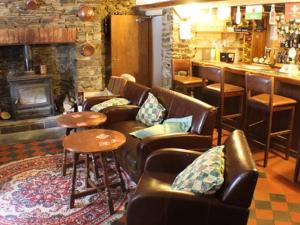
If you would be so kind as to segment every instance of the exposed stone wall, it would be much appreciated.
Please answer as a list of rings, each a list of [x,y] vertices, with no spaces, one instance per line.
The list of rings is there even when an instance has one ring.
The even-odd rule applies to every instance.
[[[227,51],[234,52],[242,47],[243,35],[227,32],[221,32],[226,30],[226,19],[219,19],[217,13],[216,9],[211,10],[207,9],[198,9],[197,13],[193,12],[187,20],[190,24],[191,32],[191,38],[188,40],[182,40],[180,37],[180,23],[184,20],[181,20],[175,10],[170,8],[163,11],[163,27],[162,50],[162,71],[164,83],[163,82],[164,87],[170,87],[172,82],[172,59],[188,58],[193,59],[193,58],[206,60],[210,59],[210,52],[211,48],[217,48],[222,49],[223,45]]]
[[[180,20],[176,14],[174,14],[173,25],[173,58],[177,59],[186,58],[192,58],[195,56],[195,52],[196,50],[194,46],[195,40],[195,32],[192,31],[194,31],[192,28],[191,35],[191,39],[189,40],[184,40],[180,39]]]
[[[180,21],[178,17],[172,8],[163,10],[163,22],[162,27],[163,25],[162,36],[162,68],[163,86],[171,89],[172,83],[172,59],[181,58],[193,58],[195,54],[194,39],[188,40],[181,40],[179,33],[179,27]],[[192,33],[192,37],[196,34]]]
[[[162,26],[162,86],[167,88],[171,88],[172,84],[172,68],[173,48],[173,24],[174,14],[173,9],[169,8],[170,9],[164,9],[163,11]]]
[[[40,4],[39,8],[35,10],[26,10],[26,0],[0,0],[0,28],[31,27],[76,27],[78,30],[77,40],[75,44],[61,45],[39,45],[33,46],[33,56],[34,64],[47,64],[47,71],[53,75],[55,90],[54,88],[56,98],[59,98],[62,93],[60,83],[66,83],[71,79],[75,80],[75,88],[79,91],[95,91],[103,89],[104,73],[104,64],[105,54],[104,49],[102,21],[108,14],[132,14],[131,8],[135,2],[134,0],[43,0],[39,0]],[[9,70],[19,69],[23,69],[23,55],[21,47],[11,47],[18,50],[15,54],[15,62],[7,60],[2,62],[7,56],[8,47],[0,47],[0,77],[6,76]],[[79,8],[84,5],[93,7],[96,15],[92,22],[82,22],[77,16]],[[95,47],[95,53],[89,57],[85,57],[80,54],[80,47],[87,42]],[[4,101],[1,99],[2,105]]]
[[[0,48],[0,109],[4,110],[5,111],[10,111],[10,107],[11,103],[10,98],[9,87],[6,78],[6,76],[10,74],[10,73],[15,74],[17,70],[23,69],[24,65],[23,57],[22,48],[21,46],[3,46],[1,47]]]

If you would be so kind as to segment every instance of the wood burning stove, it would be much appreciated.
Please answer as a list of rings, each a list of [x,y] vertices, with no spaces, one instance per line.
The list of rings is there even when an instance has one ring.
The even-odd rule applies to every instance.
[[[32,68],[32,58],[31,47],[28,45],[24,45],[24,58],[25,70],[24,75],[11,75],[7,77],[10,89],[11,100],[13,117],[16,119],[24,119],[38,117],[53,115],[54,113],[54,108],[52,90],[52,80],[51,76],[45,75],[36,75]]]

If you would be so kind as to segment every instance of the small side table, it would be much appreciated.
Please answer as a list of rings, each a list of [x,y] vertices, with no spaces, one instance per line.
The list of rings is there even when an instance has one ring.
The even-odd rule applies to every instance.
[[[61,126],[66,128],[66,136],[68,136],[72,130],[76,130],[75,131],[79,128],[94,128],[106,122],[107,118],[106,114],[95,112],[73,112],[75,113],[66,114],[61,116],[57,118],[57,123]],[[66,174],[66,169],[68,165],[66,162],[67,154],[67,152],[64,148],[63,153],[63,162],[62,173],[64,177]]]
[[[110,214],[114,213],[113,201],[111,200],[110,185],[107,172],[107,161],[106,157],[107,153],[112,152],[113,156],[115,162],[118,175],[119,175],[120,181],[119,185],[124,193],[126,191],[125,184],[121,174],[120,166],[115,153],[126,141],[126,137],[122,133],[115,131],[111,130],[99,129],[92,129],[74,133],[68,136],[64,137],[63,141],[63,145],[66,150],[73,153],[73,165],[72,182],[70,202],[70,208],[73,208],[74,206],[75,199],[81,197],[97,192],[101,194],[103,188],[109,206]],[[76,167],[78,163],[80,154],[84,154],[86,157],[86,187],[90,188],[83,192],[75,192],[76,176]],[[92,155],[94,166],[96,179],[100,179],[96,172],[97,159],[96,154],[99,154],[101,160],[101,164],[103,171],[103,175],[104,187],[99,184],[94,183],[90,178],[90,169],[89,165],[90,161],[90,155]]]

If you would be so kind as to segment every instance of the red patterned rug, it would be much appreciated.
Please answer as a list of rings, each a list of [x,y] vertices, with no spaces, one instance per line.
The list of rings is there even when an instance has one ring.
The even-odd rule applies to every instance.
[[[69,210],[69,200],[71,184],[71,170],[64,178],[61,174],[61,155],[52,155],[48,156],[37,157],[10,163],[0,167],[0,224],[52,224],[82,224],[86,225],[90,224],[107,225],[121,217],[123,213],[124,206],[127,200],[128,193],[122,193],[121,188],[117,187],[111,189],[114,206],[116,213],[110,216],[107,204],[103,195],[96,194],[75,200],[75,207]],[[84,164],[79,169],[78,177],[76,185],[76,190],[83,190],[85,187],[84,176]],[[135,185],[124,171],[122,171],[123,176],[128,190],[134,189]],[[118,176],[112,174],[110,178],[113,182],[118,182]],[[113,165],[109,165],[111,170],[115,169]]]

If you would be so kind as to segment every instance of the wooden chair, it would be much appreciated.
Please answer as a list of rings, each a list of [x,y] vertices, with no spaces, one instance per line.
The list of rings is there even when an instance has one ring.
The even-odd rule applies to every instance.
[[[229,127],[234,128],[233,125],[228,125],[230,124],[225,122],[234,120],[239,117],[240,121],[239,126],[242,127],[243,103],[245,93],[244,88],[233,84],[225,83],[225,74],[232,73],[241,74],[241,71],[231,69],[227,68],[222,69],[217,67],[209,66],[201,66],[200,69],[200,73],[202,77],[204,86],[203,89],[204,101],[208,102],[208,103],[218,107],[218,118],[217,122],[218,138],[218,144],[221,144],[222,128],[227,128]],[[225,114],[225,101],[230,98],[239,98],[239,108],[238,112],[229,112]]]
[[[127,80],[121,77],[115,76],[111,76],[111,77],[107,86],[107,89],[114,95],[119,96],[123,95],[124,90]]]
[[[264,134],[264,143],[256,137],[252,140],[257,143],[265,146],[264,161],[263,166],[266,167],[268,162],[268,155],[270,147],[271,138],[276,138],[286,142],[285,150],[286,158],[287,160],[289,156],[289,149],[291,144],[292,132],[294,122],[295,106],[297,102],[293,99],[278,95],[274,94],[274,77],[266,77],[266,75],[258,74],[247,73],[246,78],[246,107],[245,126],[245,130],[248,136],[253,136],[249,132],[249,128],[254,128],[259,125],[264,124],[265,125]],[[290,118],[287,118],[287,127],[283,128],[273,126],[273,117],[275,112],[289,112]],[[263,112],[264,116],[263,120],[260,120],[259,115],[256,111],[255,115],[251,119],[249,116],[249,109],[259,110]],[[254,120],[249,123],[250,119]]]
[[[193,96],[193,89],[202,86],[202,80],[201,78],[192,76],[192,68],[190,59],[173,59],[172,62],[173,90],[177,88],[181,88],[183,93],[185,94],[189,94],[189,89],[191,92],[191,96]]]

